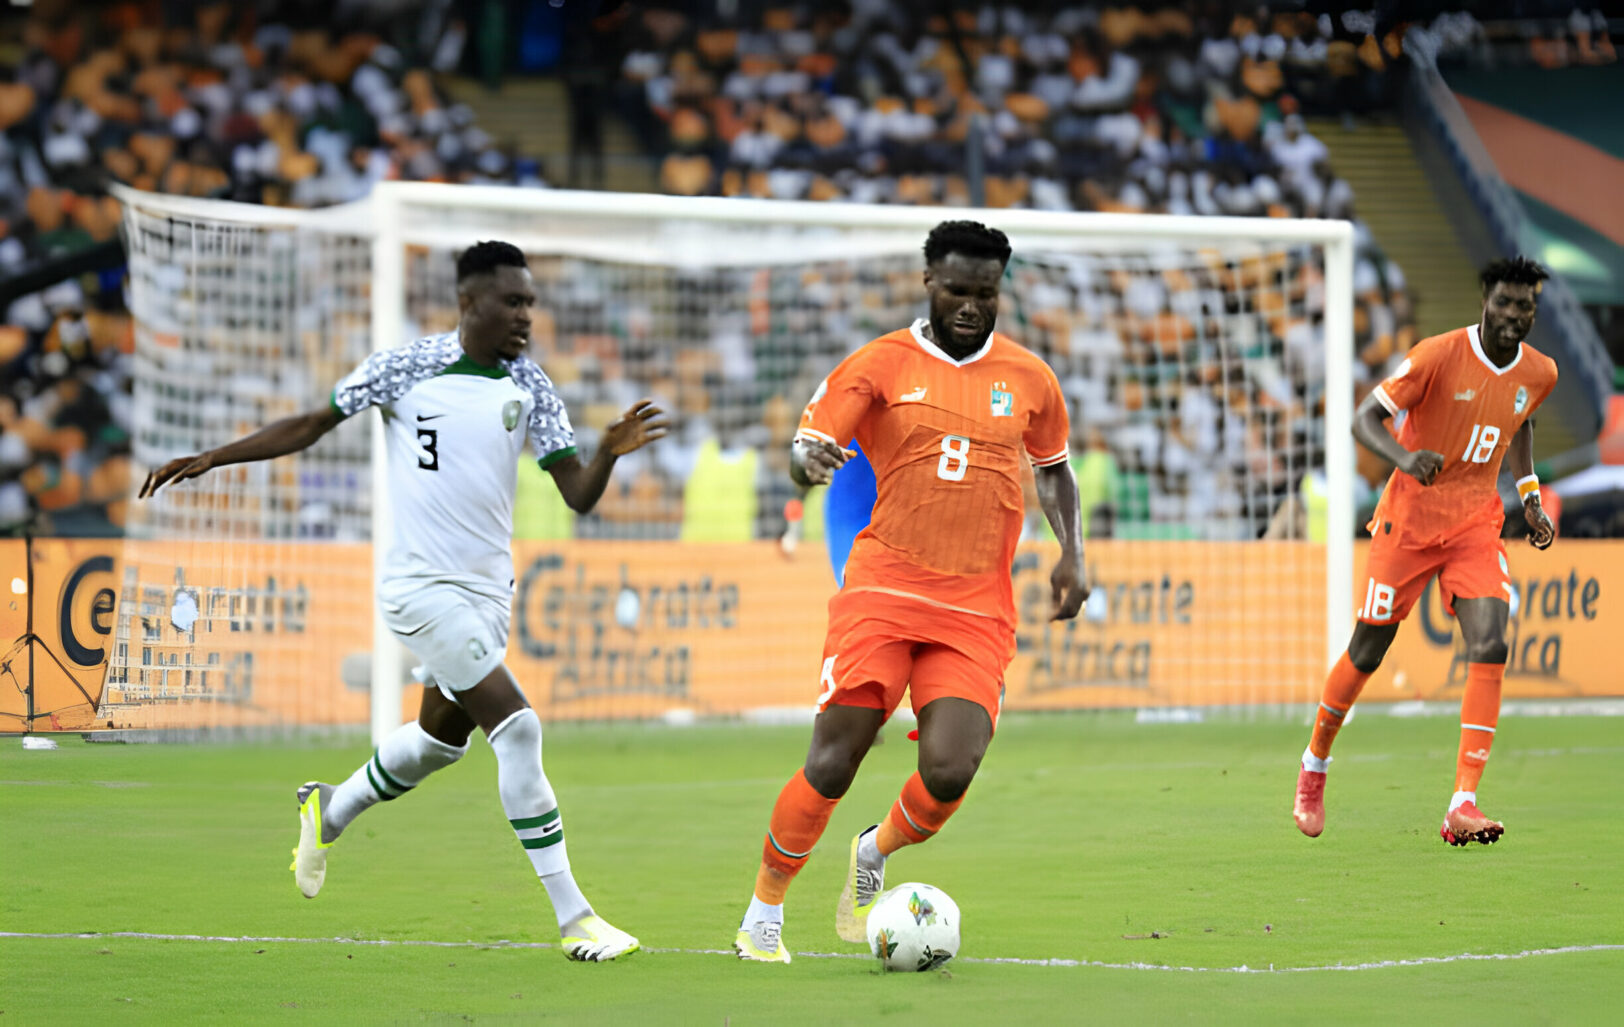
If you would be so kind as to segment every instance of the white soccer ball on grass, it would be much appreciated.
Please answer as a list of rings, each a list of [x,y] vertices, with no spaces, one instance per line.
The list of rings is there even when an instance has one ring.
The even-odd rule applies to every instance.
[[[888,890],[876,901],[867,918],[867,936],[871,951],[887,971],[924,971],[939,967],[955,956],[960,946],[960,915],[956,902],[941,890],[928,884],[910,882]]]

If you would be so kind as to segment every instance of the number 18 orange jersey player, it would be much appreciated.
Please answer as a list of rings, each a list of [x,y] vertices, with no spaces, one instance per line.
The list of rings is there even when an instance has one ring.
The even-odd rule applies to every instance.
[[[884,820],[853,838],[846,886],[837,906],[836,931],[846,941],[864,942],[867,913],[881,889],[887,855],[936,834],[961,803],[996,727],[1006,669],[1015,652],[1015,617],[1010,570],[1023,518],[1022,464],[1034,463],[1040,500],[1063,550],[1051,578],[1056,619],[1074,618],[1086,598],[1077,487],[1067,461],[1068,415],[1058,382],[1045,362],[994,330],[1001,278],[1012,250],[1004,234],[971,221],[938,224],[924,244],[929,317],[864,345],[833,370],[806,407],[791,457],[797,483],[825,483],[853,452],[845,448],[854,437],[873,465],[878,487],[871,523],[855,539],[840,592],[831,600],[814,731],[807,759],[782,790],[772,812],[752,900],[736,935],[735,950],[743,960],[790,962],[782,940],[783,900],[791,880],[805,863],[881,726],[909,688],[919,727],[918,766]]]
[[[1299,776],[1293,817],[1303,834],[1318,837],[1324,826],[1323,794],[1331,744],[1366,680],[1379,666],[1401,623],[1435,573],[1449,609],[1459,621],[1468,660],[1455,788],[1439,833],[1450,845],[1493,844],[1505,829],[1476,808],[1476,791],[1495,736],[1507,650],[1504,638],[1512,589],[1501,533],[1503,511],[1495,480],[1508,454],[1523,502],[1531,545],[1544,550],[1553,542],[1554,528],[1541,507],[1532,454],[1532,416],[1558,381],[1556,363],[1523,342],[1532,325],[1546,270],[1524,257],[1491,262],[1480,274],[1484,300],[1480,323],[1419,342],[1395,373],[1374,390],[1356,412],[1354,434],[1362,444],[1397,465],[1369,525],[1372,536],[1358,621],[1347,650],[1329,674]],[[1407,413],[1395,439],[1382,422],[1402,411]]]

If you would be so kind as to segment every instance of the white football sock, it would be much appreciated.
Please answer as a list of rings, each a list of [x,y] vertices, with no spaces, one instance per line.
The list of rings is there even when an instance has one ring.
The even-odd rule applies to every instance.
[[[857,858],[860,863],[866,866],[872,867],[884,865],[886,857],[879,852],[877,845],[877,828],[871,828],[860,835],[857,847]]]
[[[392,800],[414,788],[435,771],[450,765],[467,753],[468,746],[454,747],[430,735],[414,720],[399,727],[385,738],[372,757],[334,790],[322,812],[324,842],[331,842],[363,811],[378,802]]]
[[[1326,773],[1332,758],[1328,757],[1321,759],[1314,755],[1311,749],[1305,749],[1301,763],[1302,769],[1312,772]]]
[[[1464,803],[1469,802],[1475,803],[1475,791],[1458,791],[1453,794],[1447,811],[1452,812]]]
[[[783,904],[769,904],[752,895],[752,899],[742,922],[741,926],[746,927],[757,922],[764,921],[782,924],[784,921]]]
[[[592,914],[592,909],[571,875],[557,800],[542,767],[540,721],[534,711],[527,707],[512,714],[488,734],[499,765],[498,788],[503,807],[517,836],[549,896],[561,931],[575,919]]]

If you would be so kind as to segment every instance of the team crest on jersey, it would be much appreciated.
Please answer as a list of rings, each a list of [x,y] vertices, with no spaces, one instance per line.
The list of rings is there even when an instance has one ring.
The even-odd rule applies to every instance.
[[[1520,414],[1526,408],[1528,401],[1528,392],[1525,386],[1519,386],[1514,398],[1514,414]]]
[[[510,400],[502,407],[502,419],[505,429],[511,432],[515,430],[518,424],[523,404],[518,400]]]
[[[1007,383],[1001,381],[993,384],[990,404],[992,417],[1013,416],[1013,394],[1007,390]]]

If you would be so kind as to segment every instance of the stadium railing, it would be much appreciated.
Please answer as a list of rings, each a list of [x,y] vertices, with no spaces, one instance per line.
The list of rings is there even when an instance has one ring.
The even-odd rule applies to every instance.
[[[1473,253],[1478,260],[1521,252],[1526,235],[1527,215],[1512,188],[1506,182],[1438,68],[1432,42],[1426,34],[1411,29],[1404,46],[1411,59],[1411,88],[1405,91],[1409,115],[1421,120],[1429,136],[1435,139],[1488,229],[1496,254]],[[1593,440],[1605,417],[1613,366],[1596,327],[1559,274],[1548,281],[1541,297],[1540,323],[1534,328],[1535,341],[1550,348],[1564,372],[1568,395],[1582,399],[1584,406],[1576,434],[1580,443]]]

